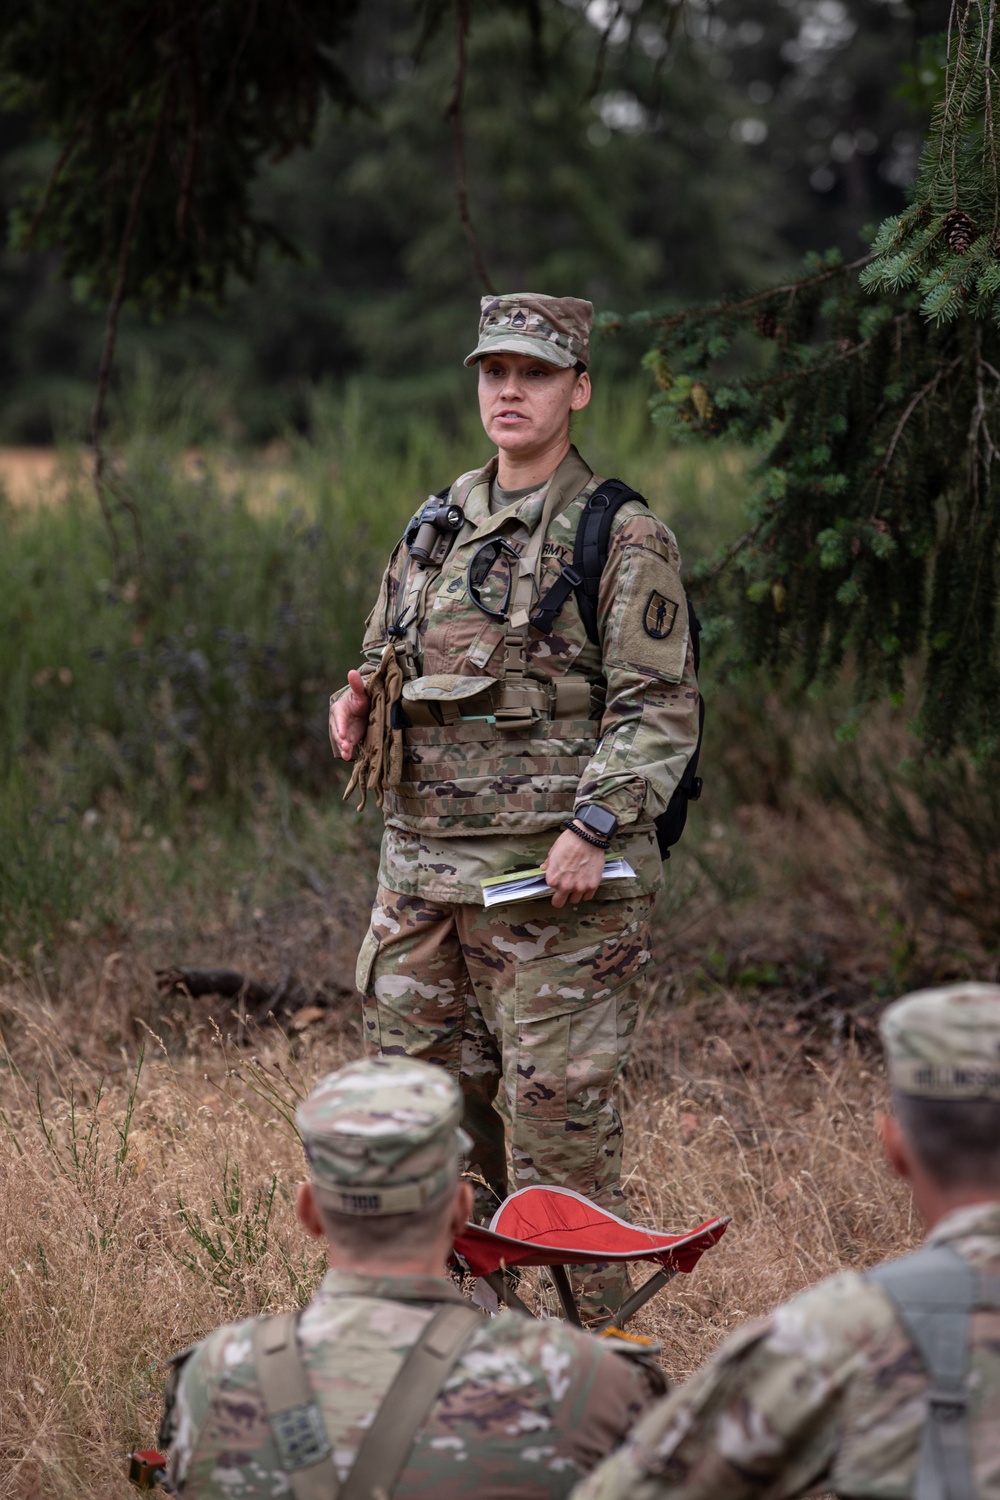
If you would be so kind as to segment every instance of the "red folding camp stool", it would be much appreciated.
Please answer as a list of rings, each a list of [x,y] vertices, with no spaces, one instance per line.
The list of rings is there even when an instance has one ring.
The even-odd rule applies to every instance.
[[[730,1222],[729,1216],[714,1218],[685,1234],[667,1234],[640,1228],[599,1207],[572,1189],[533,1185],[515,1192],[498,1208],[488,1228],[470,1222],[455,1241],[456,1256],[463,1268],[485,1281],[499,1300],[529,1316],[535,1316],[505,1280],[502,1270],[517,1267],[546,1267],[550,1272],[567,1321],[581,1327],[581,1320],[566,1268],[613,1262],[649,1261],[659,1267],[624,1303],[621,1308],[594,1330],[619,1329],[679,1272],[690,1273],[704,1252],[720,1240]]]

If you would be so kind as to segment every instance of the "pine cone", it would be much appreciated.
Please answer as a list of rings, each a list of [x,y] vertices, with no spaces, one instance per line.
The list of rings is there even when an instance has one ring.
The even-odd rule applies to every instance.
[[[714,408],[706,386],[700,382],[695,382],[691,389],[691,400],[700,419],[706,422],[713,414]]]
[[[758,312],[754,320],[754,326],[761,337],[771,339],[775,337],[778,329],[777,317],[773,309],[766,307]]]
[[[976,237],[976,227],[971,217],[962,210],[954,209],[944,218],[943,231],[949,250],[954,254],[963,254],[969,249]]]
[[[674,383],[674,376],[668,361],[664,355],[658,352],[652,362],[652,371],[657,385],[663,391],[669,391]]]

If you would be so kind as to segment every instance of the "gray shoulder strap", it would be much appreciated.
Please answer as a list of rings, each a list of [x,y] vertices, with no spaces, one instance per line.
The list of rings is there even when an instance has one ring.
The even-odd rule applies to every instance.
[[[282,1468],[287,1472],[293,1500],[388,1500],[415,1439],[464,1347],[483,1319],[479,1311],[468,1305],[448,1302],[435,1313],[403,1363],[357,1453],[342,1491],[332,1461],[331,1445],[297,1346],[295,1312],[260,1321],[253,1332],[256,1371]]]
[[[977,1500],[967,1419],[971,1313],[979,1306],[1000,1306],[998,1278],[981,1276],[969,1262],[949,1245],[927,1247],[867,1273],[867,1279],[882,1287],[893,1303],[898,1315],[920,1353],[928,1375],[928,1411],[921,1438],[913,1500]]]
[[[429,1321],[417,1343],[412,1348],[385,1397],[362,1444],[343,1489],[341,1500],[385,1500],[391,1496],[418,1434],[436,1402],[446,1380],[474,1332],[484,1324],[481,1312],[468,1304],[446,1303]]]
[[[332,1451],[321,1412],[317,1405],[298,1348],[296,1333],[298,1314],[294,1312],[258,1321],[253,1338],[256,1375],[264,1400],[280,1464],[287,1475],[294,1500],[337,1500],[340,1486],[332,1460]]]

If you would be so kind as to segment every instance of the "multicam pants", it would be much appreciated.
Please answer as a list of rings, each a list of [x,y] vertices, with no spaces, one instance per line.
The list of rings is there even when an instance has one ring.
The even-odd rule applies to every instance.
[[[492,907],[441,903],[380,888],[357,964],[357,985],[362,994],[366,1044],[370,1051],[418,1056],[446,1067],[461,1082],[466,1104],[464,1123],[474,1143],[469,1169],[481,1180],[476,1211],[487,1220],[508,1191],[505,1121],[514,1188],[540,1183],[568,1186],[620,1215],[625,1205],[620,1185],[622,1128],[612,1089],[625,1062],[638,1016],[641,976],[648,961],[650,896],[554,908],[549,900]],[[584,1279],[585,1301],[614,1308],[628,1282],[614,1271]]]

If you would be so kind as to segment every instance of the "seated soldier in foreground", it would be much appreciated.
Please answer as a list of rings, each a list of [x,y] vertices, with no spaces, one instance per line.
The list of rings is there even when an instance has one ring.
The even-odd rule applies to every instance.
[[[663,1384],[653,1370],[560,1323],[537,1322],[510,1311],[490,1320],[465,1300],[445,1272],[454,1237],[470,1215],[472,1190],[460,1177],[462,1097],[456,1084],[439,1068],[407,1059],[377,1058],[351,1064],[321,1081],[297,1112],[312,1179],[300,1186],[296,1213],[308,1232],[327,1241],[329,1268],[312,1300],[296,1317],[248,1319],[217,1330],[177,1362],[160,1441],[169,1447],[168,1480],[187,1500],[286,1495],[302,1500],[363,1495],[458,1497],[560,1497],[619,1442]]]
[[[921,1251],[863,1275],[848,1270],[810,1289],[730,1338],[700,1372],[647,1415],[623,1448],[574,1492],[574,1500],[732,1500],[750,1495],[769,1500],[825,1491],[884,1500],[997,1500],[1000,1495],[1000,986],[968,983],[914,994],[888,1007],[882,1022],[895,1114],[875,1117],[889,1164],[908,1184],[929,1237]]]

